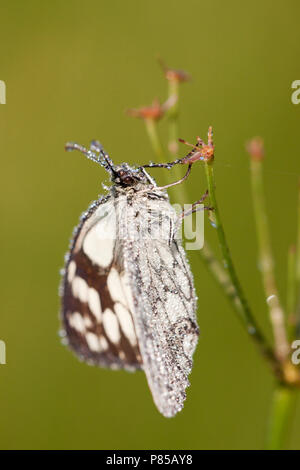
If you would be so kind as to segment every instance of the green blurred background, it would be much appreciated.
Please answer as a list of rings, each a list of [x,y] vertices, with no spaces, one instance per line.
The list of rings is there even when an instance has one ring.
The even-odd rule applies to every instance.
[[[180,135],[193,142],[197,134],[206,138],[208,125],[214,125],[217,188],[220,207],[236,267],[258,320],[270,336],[265,303],[256,264],[256,242],[249,181],[248,161],[243,142],[255,135],[264,136],[267,152],[265,167],[266,195],[276,260],[276,272],[282,298],[285,303],[286,263],[288,246],[295,240],[297,187],[300,170],[299,153],[299,128],[300,106],[291,104],[291,82],[300,78],[299,1],[192,1],[106,1],[86,0],[16,1],[0,4],[0,77],[7,85],[7,105],[0,105],[0,140],[2,160],[1,299],[0,337],[7,345],[7,364],[0,366],[0,448],[92,449],[195,449],[262,448],[264,439],[274,379],[194,251],[189,253],[199,298],[198,317],[202,334],[195,356],[195,362],[184,410],[174,419],[163,418],[155,409],[144,375],[93,368],[79,362],[59,341],[58,294],[59,272],[72,230],[80,214],[101,191],[101,182],[107,178],[104,171],[78,154],[64,153],[64,143],[72,139],[87,145],[93,137],[100,140],[116,162],[144,163],[154,158],[142,122],[125,116],[124,109],[150,103],[154,97],[165,98],[167,85],[155,59],[159,53],[169,65],[189,71],[194,79],[181,87]],[[188,186],[190,202],[199,198],[206,188],[201,166],[193,173]],[[300,415],[299,406],[293,421],[289,446],[300,449]],[[217,248],[214,230],[206,223],[206,238]]]

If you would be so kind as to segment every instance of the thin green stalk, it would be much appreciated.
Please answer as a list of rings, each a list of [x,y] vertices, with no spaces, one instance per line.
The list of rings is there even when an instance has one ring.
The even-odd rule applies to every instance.
[[[175,80],[168,80],[168,98],[177,97],[173,105],[168,112],[168,117],[169,123],[168,121],[169,133],[169,143],[168,145],[169,151],[172,156],[177,155],[178,151],[178,127],[179,105],[179,82]]]
[[[158,133],[158,129],[156,121],[149,119],[144,120],[149,139],[153,150],[156,155],[159,162],[165,163],[168,161],[165,153]],[[184,185],[178,185],[177,188],[179,198],[182,204],[188,200]],[[175,165],[172,169],[172,174],[177,167]],[[180,175],[175,175],[175,179],[179,179]]]
[[[290,424],[296,400],[296,393],[293,389],[280,385],[274,390],[271,412],[268,429],[266,447],[269,450],[279,450],[285,448],[290,427]]]
[[[244,328],[256,342],[264,356],[267,358],[273,370],[277,377],[281,377],[281,367],[270,346],[269,346],[265,337],[258,326],[249,306],[237,276],[226,239],[218,208],[215,191],[215,186],[213,166],[212,162],[205,161],[205,170],[208,186],[209,195],[211,204],[214,209],[214,219],[220,247],[222,254],[224,266],[230,278],[232,284],[235,290],[235,294],[241,305],[240,309],[236,310]]]
[[[175,96],[175,99],[173,104],[168,111],[167,115],[168,119],[168,134],[169,132],[168,146],[169,152],[171,157],[178,157],[179,147],[178,143],[179,135],[179,128],[178,124],[179,114],[179,91],[180,83],[176,80],[168,80],[168,100]],[[179,179],[180,177],[180,170],[179,166],[175,166],[173,170],[176,178]],[[185,192],[183,189],[183,193]]]
[[[213,253],[207,242],[205,242],[204,246],[200,251],[200,255],[206,266],[209,271],[233,307],[239,314],[241,312],[242,306],[239,299],[236,295],[236,291],[227,272],[216,258]]]
[[[153,119],[149,118],[144,120],[147,132],[149,138],[154,151],[160,160],[165,160],[165,156],[161,141],[159,137],[157,127],[157,122]]]
[[[294,332],[296,320],[295,310],[296,306],[296,265],[295,246],[293,244],[289,249],[288,254],[288,258],[287,281],[287,317],[288,337],[290,342],[294,337]]]
[[[289,352],[285,323],[285,318],[283,310],[280,303],[274,272],[274,262],[271,247],[264,197],[264,188],[262,170],[262,158],[255,158],[251,157],[250,162],[252,189],[252,193],[254,208],[254,213],[257,231],[259,258],[259,262],[262,278],[266,299],[268,305],[270,320],[273,331],[275,346],[275,352],[280,361],[285,361]]]

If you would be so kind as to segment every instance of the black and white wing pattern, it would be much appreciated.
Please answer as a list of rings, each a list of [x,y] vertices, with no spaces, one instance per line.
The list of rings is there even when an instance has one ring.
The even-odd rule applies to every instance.
[[[181,410],[186,396],[185,389],[189,384],[188,377],[192,367],[192,358],[198,339],[199,333],[195,314],[196,300],[192,277],[183,248],[176,238],[177,217],[168,200],[167,195],[150,192],[136,193],[131,197],[108,197],[95,203],[84,217],[76,232],[66,264],[62,290],[62,318],[67,342],[72,350],[83,360],[96,365],[132,370],[142,368],[145,372],[156,406],[164,416],[171,417]]]
[[[116,251],[116,220],[113,199],[107,198],[92,204],[87,213],[83,215],[81,223],[75,231],[75,235],[71,245],[70,253],[67,257],[62,286],[62,318],[64,339],[72,350],[83,360],[91,364],[114,368],[124,368],[130,370],[141,368],[141,358],[131,311],[123,283],[123,273],[122,261]]]

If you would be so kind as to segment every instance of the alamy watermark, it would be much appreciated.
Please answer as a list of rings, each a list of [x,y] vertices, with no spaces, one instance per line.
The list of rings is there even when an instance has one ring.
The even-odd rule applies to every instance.
[[[104,204],[98,217],[103,218],[103,223],[99,224],[95,229],[95,234],[98,239],[107,240],[117,239],[138,242],[141,240],[146,241],[160,241],[169,242],[174,239],[180,240],[184,239],[184,246],[186,250],[199,250],[203,248],[204,240],[204,204],[197,204],[196,209],[194,204],[184,204],[182,207],[180,204],[164,205],[149,209],[145,212],[143,217],[138,217],[139,213],[134,206],[128,203],[126,195],[118,197],[118,211],[116,211],[115,206],[109,203]],[[121,218],[118,214],[122,214]]]
[[[291,360],[294,365],[299,365],[300,363],[300,340],[294,340],[291,346],[291,347],[294,351],[292,354]]]
[[[294,80],[291,85],[291,88],[296,90],[294,91],[293,92],[291,96],[291,99],[292,103],[296,105],[300,103],[300,80]]]
[[[2,340],[0,340],[0,366],[2,363],[2,365],[6,364],[6,345],[4,341]]]
[[[2,80],[0,80],[0,104],[6,104],[6,85],[4,81]]]

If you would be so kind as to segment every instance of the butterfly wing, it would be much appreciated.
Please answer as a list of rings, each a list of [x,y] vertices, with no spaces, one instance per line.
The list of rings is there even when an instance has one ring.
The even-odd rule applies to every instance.
[[[116,251],[116,225],[115,210],[112,198],[95,202],[82,219],[71,244],[70,254],[67,258],[62,286],[62,317],[65,339],[72,350],[83,360],[96,365],[133,370],[141,367],[141,358],[131,312],[122,283],[122,259]]]
[[[155,404],[161,413],[169,418],[182,409],[186,395],[185,390],[189,384],[188,377],[192,367],[192,356],[197,343],[199,333],[195,314],[196,300],[191,273],[182,247],[174,237],[174,229],[177,225],[177,216],[166,199],[157,198],[153,192],[150,198],[137,196],[128,207],[127,200],[117,202],[112,198],[98,201],[84,217],[76,232],[66,264],[62,290],[62,317],[68,344],[80,358],[90,363],[113,368],[144,369]]]
[[[141,203],[137,202],[133,209],[135,213],[135,223],[139,230],[138,244],[134,241],[127,241],[124,251],[125,255],[124,266],[128,277],[127,286],[132,298],[132,311],[144,369],[156,406],[162,414],[168,417],[173,416],[182,409],[184,401],[186,397],[185,390],[189,384],[188,377],[192,367],[192,358],[198,339],[199,331],[195,315],[196,307],[196,297],[193,284],[193,280],[184,251],[181,245],[174,237],[174,228],[177,224],[177,216],[167,201],[159,201],[148,200]],[[156,206],[158,202],[161,216],[159,220]]]

